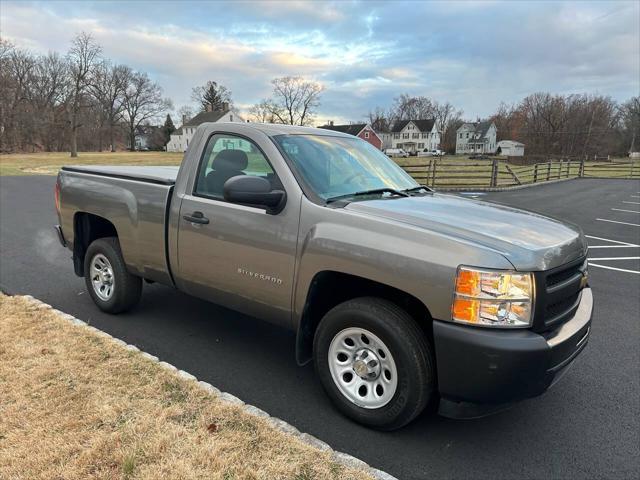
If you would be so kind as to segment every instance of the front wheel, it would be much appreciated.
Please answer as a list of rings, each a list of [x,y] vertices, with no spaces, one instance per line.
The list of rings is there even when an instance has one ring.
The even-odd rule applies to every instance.
[[[87,249],[84,262],[84,277],[87,290],[95,304],[102,310],[108,313],[120,313],[130,309],[137,304],[141,296],[142,284],[142,279],[128,272],[123,258],[118,239],[114,237],[106,237],[93,241]]]
[[[327,313],[318,327],[314,341],[314,364],[324,389],[339,410],[349,417],[362,424],[383,430],[393,430],[406,425],[424,410],[433,395],[435,378],[432,350],[424,334],[411,316],[392,302],[376,298],[358,298],[340,304]]]

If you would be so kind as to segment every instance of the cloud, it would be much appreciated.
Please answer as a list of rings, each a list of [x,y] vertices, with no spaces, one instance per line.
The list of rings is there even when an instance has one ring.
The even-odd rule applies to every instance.
[[[234,2],[156,3],[152,9],[148,2],[81,2],[19,3],[2,0],[1,34],[20,46],[37,51],[66,51],[74,34],[82,30],[90,32],[103,47],[105,56],[150,73],[178,106],[189,102],[191,88],[212,78],[231,89],[237,105],[251,105],[270,94],[272,77],[297,74],[322,82],[325,86],[319,117],[357,121],[376,105],[388,106],[394,97],[405,92],[449,101],[472,117],[492,113],[501,101],[514,102],[535,91],[566,93],[598,92],[623,100],[640,91],[640,5],[636,2],[371,2],[349,1],[323,2]]]

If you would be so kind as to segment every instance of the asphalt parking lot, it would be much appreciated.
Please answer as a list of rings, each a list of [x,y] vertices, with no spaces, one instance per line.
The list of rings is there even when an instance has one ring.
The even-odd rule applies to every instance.
[[[54,176],[0,177],[0,288],[9,293],[30,294],[135,345],[251,403],[342,450],[402,479],[468,478],[637,478],[640,474],[640,222],[640,182],[627,180],[578,180],[476,196],[561,218],[580,225],[589,238],[591,283],[596,301],[591,339],[586,349],[562,380],[542,397],[526,401],[501,414],[473,421],[454,421],[427,414],[402,430],[391,433],[376,432],[350,422],[333,409],[315,378],[311,366],[297,367],[294,360],[294,334],[158,285],[146,285],[141,303],[132,313],[113,317],[100,313],[85,293],[83,280],[74,276],[69,252],[59,245],[51,227],[56,222],[53,200]]]

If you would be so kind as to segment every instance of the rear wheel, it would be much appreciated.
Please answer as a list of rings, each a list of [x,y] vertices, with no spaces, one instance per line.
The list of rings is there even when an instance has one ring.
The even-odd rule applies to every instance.
[[[134,307],[140,299],[142,288],[142,279],[128,272],[122,254],[117,237],[107,237],[93,241],[86,251],[84,265],[84,277],[87,290],[95,304],[102,310],[108,313],[121,313]]]
[[[407,312],[391,302],[375,298],[358,298],[340,304],[327,313],[319,325],[314,341],[314,359],[315,367],[325,390],[333,402],[344,414],[360,423],[383,430],[397,429],[412,421],[426,406],[433,395],[435,374],[431,348],[423,333],[414,320]]]

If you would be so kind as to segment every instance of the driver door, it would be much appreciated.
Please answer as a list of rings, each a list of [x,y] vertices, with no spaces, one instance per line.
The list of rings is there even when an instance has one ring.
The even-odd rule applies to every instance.
[[[278,215],[270,215],[262,208],[231,203],[224,200],[223,187],[226,180],[238,175],[254,175],[269,179],[273,189],[284,189],[277,175],[261,149],[249,139],[232,134],[218,133],[210,137],[205,148],[191,193],[186,194],[181,202],[178,235],[178,258],[181,286],[186,292],[252,315],[282,323],[289,323],[299,216],[299,206],[290,201]]]

